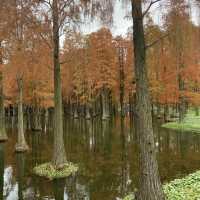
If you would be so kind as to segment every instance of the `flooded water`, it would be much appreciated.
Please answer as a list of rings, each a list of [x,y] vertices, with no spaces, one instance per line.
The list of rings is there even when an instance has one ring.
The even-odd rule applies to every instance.
[[[68,160],[78,164],[80,169],[77,176],[53,182],[37,177],[32,174],[32,168],[38,164],[51,160],[53,141],[53,136],[51,131],[47,133],[36,133],[26,132],[26,136],[31,152],[24,154],[15,154],[14,149],[16,141],[16,131],[9,129],[8,132],[9,138],[8,142],[4,144],[0,144],[0,200],[54,200],[114,200],[118,197],[121,197],[134,189],[137,184],[138,177],[137,152],[135,135],[132,126],[131,127],[128,119],[121,123],[120,119],[116,119],[108,122],[103,122],[99,120],[92,121],[78,120],[65,120],[65,144]],[[155,123],[155,136],[161,177],[163,182],[171,180],[175,178],[181,177],[198,169],[200,165],[200,136],[194,134],[182,133],[178,133],[160,128],[159,124]]]

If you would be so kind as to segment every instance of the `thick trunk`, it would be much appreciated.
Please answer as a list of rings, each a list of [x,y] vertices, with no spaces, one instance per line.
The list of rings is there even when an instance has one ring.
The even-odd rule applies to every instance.
[[[3,76],[1,71],[0,74],[0,142],[2,142],[8,139],[7,137],[5,125],[5,114],[4,101],[3,86]]]
[[[59,54],[59,27],[58,20],[59,22],[58,4],[58,0],[53,0],[53,42],[54,46],[53,50],[54,56],[54,97],[55,107],[54,128],[54,142],[53,153],[52,164],[57,167],[62,167],[65,162],[66,162],[66,155],[63,138],[63,121],[62,102],[61,81],[60,67]]]
[[[15,148],[17,152],[21,152],[26,151],[28,150],[28,146],[25,139],[24,134],[24,129],[23,112],[23,82],[22,78],[18,78],[17,82],[18,84],[19,95],[18,104],[18,136],[17,143]]]
[[[137,135],[139,142],[139,161],[140,171],[138,193],[137,191],[136,198],[138,200],[161,200],[165,199],[164,196],[158,170],[158,165],[156,157],[155,145],[154,140],[152,123],[151,108],[150,97],[148,89],[147,67],[146,64],[146,55],[144,34],[143,23],[142,8],[142,4],[141,0],[132,0],[132,9],[134,33],[134,47],[135,65],[136,87],[136,114],[135,126]]]

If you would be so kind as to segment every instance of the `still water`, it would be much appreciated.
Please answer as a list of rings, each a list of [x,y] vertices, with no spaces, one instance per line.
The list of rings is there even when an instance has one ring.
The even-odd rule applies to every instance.
[[[14,154],[14,148],[16,141],[16,129],[8,129],[9,141],[4,144],[0,144],[0,200],[89,200],[114,200],[118,197],[121,197],[133,190],[137,184],[138,177],[137,154],[136,141],[133,127],[130,124],[129,120],[120,121],[118,118],[107,122],[103,122],[99,120],[92,121],[78,120],[65,120],[65,135],[64,139],[68,160],[78,164],[80,169],[77,176],[53,182],[37,177],[32,174],[33,167],[39,164],[50,160],[52,155],[53,137],[52,132],[44,133],[36,133],[26,132],[26,136],[31,152],[24,154]],[[161,177],[163,182],[169,181],[175,178],[179,178],[200,168],[200,136],[194,134],[182,133],[167,130],[160,128],[160,123],[155,123],[155,136]]]

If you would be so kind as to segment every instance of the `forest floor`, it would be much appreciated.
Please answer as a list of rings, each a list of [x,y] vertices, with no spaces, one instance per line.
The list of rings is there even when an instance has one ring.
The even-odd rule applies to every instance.
[[[185,177],[186,178],[176,179],[174,180],[169,183],[165,184],[163,187],[164,192],[166,196],[166,200],[196,200],[200,199],[200,171],[198,171],[196,172]],[[134,200],[134,196],[135,195],[131,194],[127,196],[122,200]]]
[[[177,121],[178,122],[171,122],[163,124],[162,127],[170,129],[177,130],[185,132],[189,132],[200,133],[200,116],[196,116],[194,111],[189,111],[186,115],[184,119],[181,123]]]

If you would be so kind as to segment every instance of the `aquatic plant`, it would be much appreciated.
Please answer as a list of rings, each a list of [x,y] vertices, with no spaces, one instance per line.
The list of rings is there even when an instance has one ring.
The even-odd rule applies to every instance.
[[[166,200],[199,200],[200,198],[200,171],[198,171],[189,175],[184,178],[178,179],[176,179],[168,183],[163,185],[163,189],[166,196]],[[134,200],[134,196],[133,194],[130,194],[123,198],[123,200]]]
[[[63,168],[58,168],[58,169],[54,167],[51,163],[45,163],[37,166],[33,169],[33,173],[39,176],[44,177],[45,177],[51,180],[55,179],[68,177],[75,174],[78,170],[78,166],[72,163],[68,162],[61,167]]]

